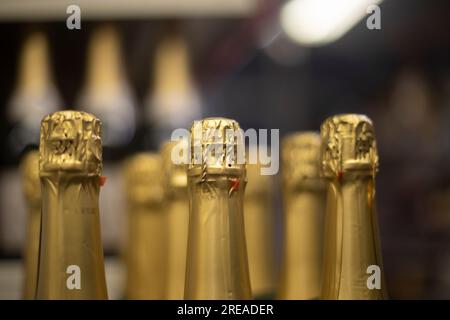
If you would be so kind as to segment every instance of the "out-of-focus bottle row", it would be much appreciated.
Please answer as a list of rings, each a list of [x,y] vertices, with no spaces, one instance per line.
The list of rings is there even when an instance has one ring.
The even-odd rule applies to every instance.
[[[160,40],[153,55],[151,81],[153,85],[148,91],[142,103],[144,108],[137,108],[138,103],[133,89],[129,82],[125,71],[120,33],[113,24],[102,24],[93,29],[87,46],[85,72],[85,77],[72,109],[77,109],[82,105],[82,110],[95,114],[102,119],[104,128],[103,144],[107,148],[120,148],[133,142],[137,148],[155,148],[173,128],[186,127],[196,118],[200,117],[200,100],[190,70],[189,52],[186,40],[180,31],[167,32]],[[39,122],[45,115],[56,111],[66,105],[58,91],[52,67],[48,41],[45,33],[41,31],[28,32],[23,42],[18,63],[16,86],[10,96],[7,108],[8,121],[13,124],[7,138],[9,151],[17,157],[29,144],[38,144]],[[138,130],[142,130],[142,141],[133,141]]]
[[[321,135],[313,132],[297,133],[285,138],[282,149],[284,216],[282,267],[278,278],[274,269],[274,241],[273,214],[270,208],[271,178],[261,175],[261,164],[240,162],[239,150],[244,150],[244,138],[236,121],[223,118],[209,118],[194,122],[191,129],[189,147],[180,148],[180,142],[166,142],[157,153],[141,153],[131,156],[123,165],[127,206],[127,235],[121,254],[126,270],[123,299],[241,299],[264,298],[295,299],[384,299],[386,294],[375,207],[375,175],[378,169],[378,155],[372,122],[366,116],[350,114],[330,117],[322,124]],[[101,186],[107,188],[106,178],[102,174],[102,125],[99,119],[85,112],[62,111],[46,116],[41,123],[39,154],[36,150],[27,154],[22,163],[24,193],[29,209],[23,297],[27,299],[107,299],[98,199]],[[187,153],[189,161],[183,165],[175,163],[176,152]],[[228,129],[235,133],[229,138]]]

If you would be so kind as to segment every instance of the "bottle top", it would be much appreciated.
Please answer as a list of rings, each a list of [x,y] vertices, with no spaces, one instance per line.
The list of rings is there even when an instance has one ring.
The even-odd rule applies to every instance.
[[[330,117],[322,123],[321,128],[322,145],[320,155],[321,174],[325,177],[337,177],[341,178],[344,173],[359,171],[360,172],[364,171],[374,176],[378,169],[378,156],[374,128],[371,120],[366,115],[352,114],[343,114]]]
[[[39,164],[40,176],[45,176],[55,172],[64,171],[76,174],[90,176],[100,176],[102,168],[102,145],[101,141],[102,125],[100,120],[93,115],[85,112],[77,111],[59,111],[46,116],[41,122],[40,145],[40,159]]]
[[[182,141],[178,142],[176,141],[166,141],[161,147],[160,151],[162,159],[162,163],[164,174],[166,187],[170,190],[181,189],[187,189],[187,176],[186,172],[187,166],[184,164],[176,164],[172,159],[172,152],[178,151],[174,148],[179,148],[178,150],[183,153],[188,151],[186,146],[181,145]],[[180,154],[181,158],[184,154]]]
[[[273,186],[273,181],[272,176],[268,175],[261,175],[261,169],[262,165],[259,162],[255,164],[251,164],[247,163],[246,170],[246,174],[247,182],[245,190],[245,195],[247,199],[254,197],[257,199],[261,196],[266,197],[271,195]]]
[[[162,203],[164,197],[162,181],[163,179],[161,156],[155,153],[143,152],[134,155],[127,159],[124,165],[125,185],[127,201],[132,205],[158,205]]]
[[[24,194],[27,202],[29,206],[36,207],[40,207],[41,203],[41,189],[39,175],[39,153],[36,149],[27,153],[23,158],[20,164],[20,170],[22,175],[23,187]]]
[[[322,183],[319,173],[319,157],[321,142],[320,135],[315,132],[297,132],[284,137],[282,144],[282,175],[284,186],[288,189],[294,188],[298,186],[315,185],[318,187],[322,187]]]
[[[196,176],[200,175],[204,180],[208,174],[220,174],[241,176],[245,175],[245,149],[243,133],[238,123],[234,120],[223,118],[208,118],[198,121],[194,121],[190,133],[191,148],[190,161],[188,168],[188,176]]]

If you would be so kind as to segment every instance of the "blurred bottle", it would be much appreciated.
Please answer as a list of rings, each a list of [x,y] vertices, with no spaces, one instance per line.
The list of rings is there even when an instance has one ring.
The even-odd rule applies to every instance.
[[[124,66],[122,60],[120,44],[120,37],[118,32],[112,25],[106,24],[96,28],[90,39],[88,53],[86,78],[85,83],[79,98],[79,104],[87,111],[97,115],[102,120],[104,129],[103,142],[104,147],[108,148],[116,148],[128,144],[132,139],[135,132],[136,112],[133,95],[125,75]]]
[[[185,291],[185,299],[252,299],[248,267],[243,211],[244,189],[246,181],[245,162],[241,165],[236,161],[239,148],[243,146],[244,141],[242,135],[229,137],[227,131],[233,130],[235,134],[239,127],[238,123],[233,120],[221,118],[209,118],[201,121],[195,121],[191,128],[191,154],[188,172],[188,189],[190,200],[190,212],[186,276]]]
[[[39,31],[36,31],[29,34],[24,41],[19,60],[17,82],[7,107],[7,112],[10,123],[12,123],[12,128],[9,133],[8,142],[9,148],[15,158],[29,145],[38,145],[39,141],[39,136],[40,122],[44,116],[57,110],[61,103],[61,99],[53,81],[50,63],[48,43],[45,34]]]
[[[245,231],[248,255],[248,260],[252,292],[254,299],[266,299],[273,298],[274,290],[274,263],[275,259],[274,254],[274,245],[275,241],[274,234],[274,218],[272,208],[272,181],[271,176],[260,174],[261,164],[248,164],[246,170],[248,182],[245,189],[244,206],[244,211]]]
[[[179,33],[171,34],[163,39],[156,49],[154,61],[153,87],[150,91],[146,100],[146,123],[152,127],[153,134],[151,139],[154,139],[153,145],[158,145],[162,142],[170,138],[171,133],[174,129],[181,128],[187,128],[192,121],[199,118],[201,113],[200,106],[201,103],[192,78],[189,63],[188,47],[185,39]]]
[[[41,214],[41,189],[39,175],[39,151],[29,151],[24,157],[21,162],[20,167],[22,175],[24,197],[26,202],[28,211],[26,237],[24,254],[23,256],[24,264],[23,299],[35,299],[37,278],[39,249]]]
[[[321,299],[386,299],[386,289],[379,242],[377,219],[375,205],[375,175],[378,169],[378,156],[373,125],[370,119],[363,115],[347,114],[330,117],[321,125],[321,132],[322,144],[320,156],[321,173],[328,181],[327,210],[325,220],[325,240]]]
[[[172,149],[177,146],[177,142],[166,142],[161,149],[161,154],[163,159],[164,175],[164,183],[166,191],[166,206],[167,230],[166,234],[167,240],[167,272],[166,299],[181,300],[184,296],[184,291],[188,232],[189,218],[189,202],[187,192],[187,184],[186,165],[182,164],[178,165],[173,162],[171,158]]]
[[[42,215],[37,288],[37,299],[107,299],[103,252],[100,229],[99,205],[98,207],[100,186],[104,182],[101,176],[102,164],[101,121],[89,113],[70,111],[60,111],[43,118],[41,125],[40,150],[40,160],[39,167],[42,191]]]
[[[125,164],[125,182],[128,213],[128,241],[126,253],[126,279],[125,298],[130,299],[164,299],[165,274],[165,254],[164,221],[163,202],[164,198],[163,185],[162,165],[160,156],[153,153],[139,153],[128,159]]]
[[[284,205],[284,238],[283,257],[280,284],[279,298],[291,300],[316,299],[320,296],[320,284],[322,252],[323,220],[325,205],[325,183],[319,176],[319,166],[320,134],[313,132],[301,132],[292,134],[284,139],[282,149],[282,169]]]

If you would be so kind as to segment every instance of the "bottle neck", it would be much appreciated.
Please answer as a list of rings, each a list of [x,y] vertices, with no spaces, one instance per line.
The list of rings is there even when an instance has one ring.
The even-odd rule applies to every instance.
[[[18,79],[18,85],[26,94],[39,94],[46,91],[52,84],[50,73],[50,69],[48,61],[48,45],[44,34],[38,32],[31,35],[26,39],[21,58]]]
[[[123,84],[124,79],[123,77],[121,56],[120,47],[120,37],[116,30],[110,26],[104,26],[95,32],[90,42],[88,61],[86,87],[88,91],[97,94],[109,94],[113,90],[119,90]]]
[[[185,292],[185,299],[251,299],[251,295],[243,217],[243,201],[244,183],[236,178],[223,175],[217,175],[202,182],[199,176],[189,177],[190,216],[189,229]]]
[[[244,206],[245,212],[244,218],[245,224],[245,230],[248,255],[248,260],[252,292],[254,299],[260,299],[273,298],[275,282],[274,275],[275,271],[274,258],[275,251],[274,246],[275,237],[274,236],[274,217],[271,210],[272,206],[270,194],[262,192],[249,196],[249,198],[246,193]]]
[[[128,221],[127,268],[126,290],[125,294],[127,299],[163,299],[164,295],[165,267],[164,254],[166,251],[164,230],[164,217],[161,203],[147,204],[130,205]]]
[[[24,262],[25,276],[23,284],[23,298],[28,300],[35,298],[38,264],[39,247],[40,229],[41,211],[40,206],[32,205],[28,206],[29,213],[27,219],[28,219],[27,224],[26,241],[24,255]]]
[[[299,300],[310,299],[317,299],[320,294],[320,280],[322,249],[322,236],[323,232],[322,228],[325,194],[323,189],[298,189],[286,191],[284,202],[285,213],[284,218],[284,240],[281,279],[281,284],[279,294],[280,299],[290,299]]]
[[[186,265],[189,218],[189,203],[186,191],[182,194],[181,192],[170,197],[167,207],[167,220],[168,226],[167,230],[168,242],[168,252],[167,256],[168,262],[167,268],[168,274],[167,278],[166,297],[168,299],[182,300],[184,296],[185,277]]]
[[[65,173],[56,173],[49,176],[41,176],[42,202],[42,215],[37,294],[37,299],[107,299],[107,295],[101,237],[98,198],[99,200],[99,176],[90,177],[69,175]]]
[[[385,299],[384,275],[379,247],[378,230],[375,208],[375,190],[373,176],[369,175],[356,174],[343,179],[330,181],[328,190],[327,213],[325,227],[326,237],[324,251],[324,274],[322,292],[322,299]],[[376,266],[381,272],[373,274],[371,266]],[[374,281],[381,284],[380,289],[372,287]],[[379,277],[378,281],[373,277]]]

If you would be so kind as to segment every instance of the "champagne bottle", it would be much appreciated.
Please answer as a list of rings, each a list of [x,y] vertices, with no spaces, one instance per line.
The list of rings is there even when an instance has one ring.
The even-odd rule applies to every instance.
[[[39,177],[39,151],[30,151],[24,157],[20,165],[22,176],[24,194],[28,210],[26,236],[24,255],[24,268],[23,299],[35,299],[38,264],[39,245],[40,233],[41,207],[41,189]]]
[[[127,273],[125,295],[127,299],[164,299],[164,289],[165,251],[163,201],[162,166],[160,156],[154,153],[139,153],[128,159],[125,165],[125,173],[126,195],[128,207],[128,240],[126,258]]]
[[[255,299],[264,299],[273,298],[274,290],[274,263],[275,259],[274,255],[275,251],[274,245],[275,241],[274,234],[274,218],[272,208],[272,181],[271,176],[265,175],[261,175],[261,165],[257,163],[255,164],[247,164],[247,183],[245,191],[244,204],[245,215],[244,215],[246,239],[248,255],[248,260],[252,293]]]
[[[152,126],[152,137],[154,144],[158,144],[168,138],[174,129],[187,127],[193,120],[197,119],[201,112],[201,101],[191,70],[190,65],[189,48],[187,39],[178,30],[174,30],[163,37],[156,48],[152,65],[152,86],[148,92],[145,101],[145,123],[147,127]]]
[[[13,124],[8,137],[8,142],[9,151],[7,157],[12,155],[16,156],[22,152],[28,145],[38,145],[39,141],[40,120],[46,115],[56,111],[61,103],[61,98],[53,80],[52,69],[50,63],[50,51],[46,35],[40,31],[33,31],[25,37],[19,58],[17,80],[16,84],[7,106],[7,114],[9,122]]]
[[[39,165],[42,195],[42,215],[37,286],[37,299],[107,299],[107,293],[100,228],[99,205],[98,207],[100,185],[104,182],[101,176],[102,164],[101,121],[94,116],[85,112],[61,111],[45,117],[41,123],[40,146],[40,160]]]
[[[240,158],[240,151],[243,147],[243,136],[236,121],[222,118],[209,118],[199,121],[195,121],[191,128],[190,162],[188,168],[188,190],[190,202],[190,210],[185,291],[185,299],[250,299],[251,295],[246,246],[243,212],[244,189],[246,181],[245,159]]]
[[[288,136],[284,139],[282,147],[282,167],[284,215],[284,239],[282,264],[279,293],[279,299],[295,300],[316,299],[320,296],[320,284],[322,251],[323,219],[325,204],[325,184],[319,176],[319,167],[318,163],[320,147],[320,135],[313,132],[300,132]]]
[[[125,75],[125,69],[122,58],[120,34],[116,28],[110,24],[105,24],[95,28],[89,42],[87,57],[87,69],[85,82],[78,98],[79,104],[84,106],[85,110],[97,115],[102,119],[103,127],[103,144],[105,151],[112,150],[116,152],[111,152],[110,157],[120,155],[121,151],[120,147],[130,143],[135,132],[136,122],[136,107],[133,94],[128,80]]]
[[[375,175],[378,169],[378,156],[373,125],[370,119],[363,115],[351,114],[333,116],[324,121],[321,127],[321,133],[322,143],[320,155],[321,175],[327,179],[328,188],[325,224],[325,239],[323,268],[322,299],[386,299],[386,292],[378,233],[378,229],[375,205]]]
[[[173,163],[171,157],[172,151],[177,146],[177,142],[168,142],[162,145],[161,152],[163,162],[165,182],[167,231],[166,235],[167,239],[167,269],[166,298],[172,300],[181,300],[184,296],[184,290],[186,266],[187,245],[189,218],[189,202],[187,192],[187,184],[186,165],[180,164],[178,165]]]

